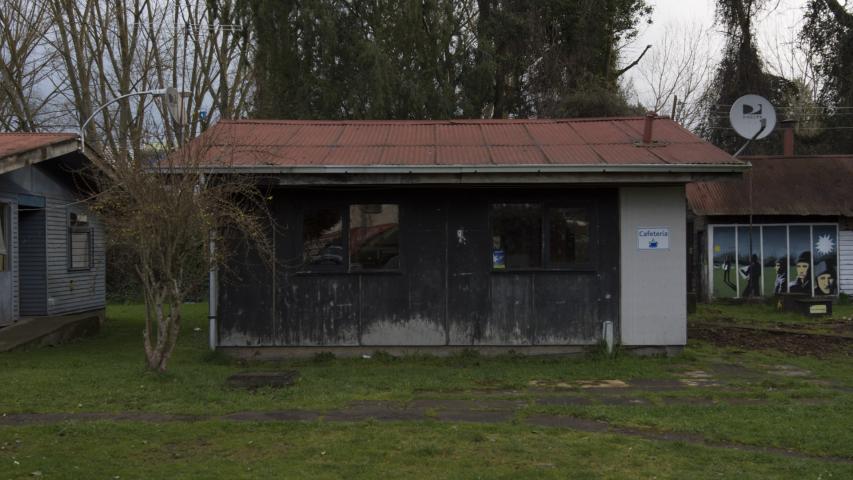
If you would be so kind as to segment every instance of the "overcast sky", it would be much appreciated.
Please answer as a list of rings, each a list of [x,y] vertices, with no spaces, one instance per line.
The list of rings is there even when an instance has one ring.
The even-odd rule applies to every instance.
[[[644,26],[635,42],[626,50],[625,59],[626,63],[636,57],[647,44],[655,45],[660,42],[663,33],[667,26],[676,26],[680,24],[696,24],[712,28],[714,20],[715,0],[647,0],[654,7],[653,24]],[[807,0],[768,0],[767,6],[756,19],[755,23],[759,46],[763,50],[774,48],[793,49],[802,21],[802,10]],[[723,49],[723,36],[719,34],[712,37],[713,50],[719,53]],[[635,88],[641,100],[645,97],[641,87],[635,81]],[[629,75],[636,72],[629,71]]]

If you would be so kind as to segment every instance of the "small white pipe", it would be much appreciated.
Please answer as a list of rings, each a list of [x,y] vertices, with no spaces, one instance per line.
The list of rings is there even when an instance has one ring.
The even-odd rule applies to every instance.
[[[604,321],[603,324],[603,329],[602,334],[606,344],[608,354],[612,353],[613,349],[614,340],[613,335],[613,321]]]
[[[208,316],[209,324],[209,346],[211,350],[215,350],[218,342],[217,321],[218,272],[215,261],[216,247],[214,233],[212,230],[209,235],[209,252],[211,263],[211,267],[209,271],[209,312]]]

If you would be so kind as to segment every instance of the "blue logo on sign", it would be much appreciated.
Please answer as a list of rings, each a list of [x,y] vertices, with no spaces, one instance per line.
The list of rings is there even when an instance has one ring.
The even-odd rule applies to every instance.
[[[656,248],[658,247],[658,243],[657,240],[654,239],[649,242],[649,248]]]

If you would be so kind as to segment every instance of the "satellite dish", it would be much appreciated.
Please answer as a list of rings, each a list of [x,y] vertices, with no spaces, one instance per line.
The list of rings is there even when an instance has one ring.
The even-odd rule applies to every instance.
[[[748,94],[737,99],[732,106],[729,115],[730,122],[737,134],[749,140],[766,138],[774,129],[776,122],[776,115],[775,110],[770,102],[766,99],[760,96],[752,94]]]
[[[186,123],[186,114],[181,93],[175,87],[168,87],[164,96],[167,109],[170,115],[175,122],[182,125]]]

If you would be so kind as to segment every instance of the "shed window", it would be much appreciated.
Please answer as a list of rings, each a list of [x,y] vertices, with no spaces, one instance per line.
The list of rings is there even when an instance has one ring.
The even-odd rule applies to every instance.
[[[512,269],[537,268],[542,266],[542,205],[529,203],[509,204],[504,203],[492,205],[491,218],[493,245],[493,269]]]
[[[589,265],[591,261],[590,242],[591,223],[588,209],[579,207],[548,206],[536,203],[502,203],[492,205],[490,216],[492,237],[492,265],[494,270],[511,270],[536,268],[559,269],[572,268]]]
[[[350,206],[349,215],[349,244],[350,266],[352,270],[386,270],[399,268],[399,207],[395,204],[357,204]]]
[[[589,262],[590,225],[586,210],[581,208],[553,208],[548,210],[549,238],[549,261],[552,266],[570,266],[576,264]]]
[[[83,214],[73,213],[69,213],[68,245],[69,270],[90,270],[93,266],[93,232],[89,224],[87,216]]]
[[[303,221],[303,261],[305,265],[313,267],[320,266],[339,266],[344,264],[344,254],[342,220],[341,210],[332,208],[318,208],[305,211]]]
[[[7,229],[7,218],[6,207],[0,203],[0,272],[7,271],[8,269],[8,248],[6,239],[8,238]]]

